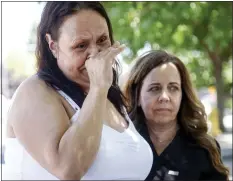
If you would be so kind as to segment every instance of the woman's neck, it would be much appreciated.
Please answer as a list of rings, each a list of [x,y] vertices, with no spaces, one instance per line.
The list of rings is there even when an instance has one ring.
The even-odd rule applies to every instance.
[[[150,137],[158,154],[161,154],[164,150],[172,141],[176,135],[176,133],[179,128],[177,121],[173,121],[170,123],[166,124],[162,125],[162,124],[157,125],[155,124],[151,125],[147,123],[147,125]]]

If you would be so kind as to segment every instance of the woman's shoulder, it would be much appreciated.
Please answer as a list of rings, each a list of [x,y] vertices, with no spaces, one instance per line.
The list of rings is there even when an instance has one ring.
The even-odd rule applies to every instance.
[[[62,110],[63,108],[62,102],[57,92],[51,87],[50,87],[42,80],[36,75],[32,75],[22,82],[18,88],[15,92],[13,97],[12,98],[11,104],[8,113],[8,121],[9,125],[15,125],[19,123],[19,119],[22,123],[22,119],[25,125],[26,118],[24,117],[27,117],[28,121],[35,120],[34,117],[38,117],[42,116],[43,117],[52,115],[52,112],[56,112],[59,116],[63,114]],[[25,110],[29,113],[31,114],[25,114]]]
[[[193,142],[192,144],[188,144],[186,145],[188,149],[186,149],[186,153],[189,166],[189,168],[195,170],[200,173],[200,179],[203,180],[226,180],[226,176],[221,173],[214,167],[210,153],[207,149],[203,147],[194,141]],[[216,140],[217,146],[218,144]]]
[[[47,90],[48,88],[46,87],[48,87],[44,80],[43,80],[38,77],[39,76],[35,74],[31,76],[26,79],[20,84],[19,89],[28,89],[35,88],[39,88],[38,91]]]
[[[184,139],[186,140],[185,142],[187,150],[186,148],[186,150],[189,154],[189,159],[193,161],[195,163],[197,163],[193,165],[199,165],[200,169],[202,168],[204,169],[208,169],[212,167],[212,163],[209,151],[198,143],[195,139],[187,135],[186,136]],[[212,139],[214,145],[215,143],[220,153],[220,146],[218,142],[213,138]],[[183,136],[185,136],[184,134]]]
[[[36,94],[52,94],[50,93],[54,92],[52,88],[46,84],[44,80],[40,79],[36,74],[34,75],[33,75],[24,80],[19,86],[15,92],[14,96],[21,95],[30,95],[31,93]]]
[[[197,140],[190,136],[186,135],[185,138],[185,139],[187,143],[187,148],[188,146],[190,150],[191,149],[195,151],[200,152],[207,157],[209,157],[209,153],[207,149],[200,145],[197,141]],[[213,147],[217,146],[216,147],[221,155],[221,150],[220,145],[217,140],[213,137],[209,136],[209,138],[208,138],[210,142],[213,142],[211,143],[215,146]],[[207,140],[207,137],[206,138]]]
[[[49,86],[42,80],[36,75],[33,75],[29,77],[22,82],[15,92],[12,98],[11,105],[11,107],[16,107],[26,105],[30,107],[31,103],[35,101],[38,103],[38,106],[41,102],[48,101],[52,103],[55,103],[59,101],[60,101],[58,94],[54,90],[53,88]]]

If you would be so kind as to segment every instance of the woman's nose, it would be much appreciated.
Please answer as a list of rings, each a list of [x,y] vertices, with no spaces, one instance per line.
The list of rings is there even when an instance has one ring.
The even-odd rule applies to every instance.
[[[91,56],[95,56],[97,54],[101,51],[101,48],[99,46],[95,45],[91,45],[88,50],[88,58]]]
[[[161,92],[161,95],[159,97],[159,102],[165,102],[169,101],[170,98],[169,97],[168,93],[165,91]]]

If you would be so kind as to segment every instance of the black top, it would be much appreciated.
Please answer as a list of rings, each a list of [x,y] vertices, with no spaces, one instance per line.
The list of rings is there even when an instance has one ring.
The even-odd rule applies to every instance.
[[[150,146],[153,152],[153,164],[150,172],[146,180],[189,180],[227,180],[225,176],[217,171],[213,166],[211,162],[210,157],[207,150],[197,145],[192,139],[187,137],[184,132],[180,129],[173,140],[163,152],[158,156],[151,140],[146,126],[143,126],[138,132],[146,139]]]

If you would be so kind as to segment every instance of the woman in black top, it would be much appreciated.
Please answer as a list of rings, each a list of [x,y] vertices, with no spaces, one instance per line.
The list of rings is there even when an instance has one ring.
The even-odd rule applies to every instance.
[[[149,143],[153,151],[154,158],[153,165],[147,180],[228,180],[229,171],[222,163],[221,158],[220,147],[216,140],[207,133],[207,122],[205,110],[199,99],[198,99],[192,86],[188,71],[183,63],[178,58],[163,51],[150,51],[140,57],[132,69],[125,87],[125,95],[127,99],[128,108],[131,118],[135,123],[136,127],[140,133]]]

